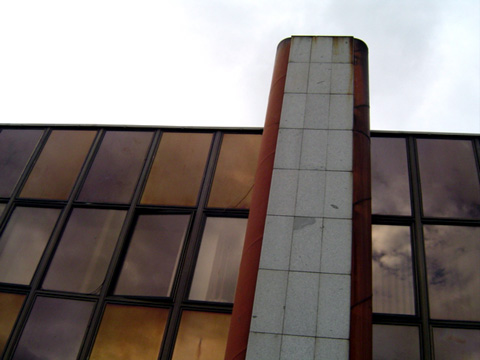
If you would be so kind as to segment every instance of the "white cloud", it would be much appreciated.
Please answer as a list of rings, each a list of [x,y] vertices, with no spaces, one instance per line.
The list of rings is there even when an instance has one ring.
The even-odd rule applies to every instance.
[[[114,123],[172,125],[262,126],[266,107],[276,45],[284,38],[293,34],[352,35],[365,41],[369,47],[372,109],[372,128],[414,130],[480,132],[479,106],[479,4],[470,1],[380,2],[371,0],[358,3],[343,1],[230,1],[214,0],[198,2],[189,0],[175,2],[157,1],[116,1],[106,0],[75,2],[48,0],[40,2],[26,1],[0,3],[0,121],[4,123]]]

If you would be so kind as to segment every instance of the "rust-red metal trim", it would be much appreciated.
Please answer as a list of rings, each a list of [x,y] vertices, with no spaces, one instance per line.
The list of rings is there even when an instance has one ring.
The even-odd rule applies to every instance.
[[[238,281],[226,350],[225,360],[245,360],[254,298],[264,229],[274,161],[285,84],[290,48],[290,39],[285,39],[278,45],[267,110],[254,187],[242,258],[240,266]]]
[[[352,269],[350,343],[350,360],[372,360],[372,261],[371,238],[371,191],[370,168],[370,141],[369,108],[368,61],[368,48],[362,41],[354,39],[354,116],[353,139],[353,210]]]

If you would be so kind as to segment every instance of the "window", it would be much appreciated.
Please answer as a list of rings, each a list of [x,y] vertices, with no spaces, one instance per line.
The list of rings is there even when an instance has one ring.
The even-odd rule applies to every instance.
[[[478,269],[480,261],[480,180],[479,173],[480,137],[406,135],[379,133],[373,133],[372,138],[372,224],[373,258],[373,340],[374,359],[467,359],[480,357],[480,276]]]
[[[0,237],[0,356],[6,359],[41,358],[84,359],[189,359],[192,352],[200,359],[223,359],[248,214],[249,205],[261,136],[259,132],[199,130],[189,132],[159,129],[71,128],[4,128],[0,132]]]

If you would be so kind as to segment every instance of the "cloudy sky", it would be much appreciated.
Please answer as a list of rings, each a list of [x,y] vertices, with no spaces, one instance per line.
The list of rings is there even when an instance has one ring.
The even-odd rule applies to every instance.
[[[480,0],[366,0],[360,1],[336,0],[181,0],[177,1],[121,0],[88,0],[78,1],[54,0],[24,0],[0,2],[0,123],[26,123],[170,125],[257,127],[263,124],[276,47],[281,40],[292,35],[350,35],[366,41],[370,53],[371,129],[480,133]]]

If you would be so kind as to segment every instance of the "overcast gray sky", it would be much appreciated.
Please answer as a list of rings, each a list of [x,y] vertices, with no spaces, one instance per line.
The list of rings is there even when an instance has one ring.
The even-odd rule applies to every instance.
[[[281,40],[292,35],[350,35],[365,41],[370,52],[371,129],[475,133],[480,133],[480,0],[362,0],[204,0],[154,1],[90,0],[76,1],[56,0],[0,2],[0,123],[28,123],[228,126],[247,127],[263,125],[276,47]]]

